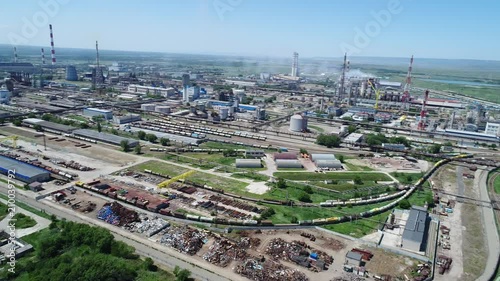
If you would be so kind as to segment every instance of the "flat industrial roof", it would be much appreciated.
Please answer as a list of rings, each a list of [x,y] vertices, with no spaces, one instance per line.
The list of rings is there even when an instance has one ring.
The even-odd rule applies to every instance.
[[[85,110],[87,110],[103,113],[109,113],[113,112],[111,110],[107,110],[96,108],[85,108]]]
[[[403,234],[403,239],[417,242],[422,244],[425,234],[426,226],[428,214],[426,209],[422,207],[416,206],[412,206],[408,220],[407,220]]]
[[[360,261],[362,260],[362,256],[361,254],[357,252],[349,251],[346,256],[346,258],[348,258]]]
[[[363,136],[363,134],[357,133],[352,133],[348,135],[344,140],[344,142],[358,142]]]
[[[35,125],[40,125],[42,128],[51,129],[62,132],[71,132],[77,129],[76,127],[69,126],[56,123],[42,120],[43,119],[32,118],[28,118],[23,120],[23,122],[28,124]]]
[[[167,133],[151,130],[134,127],[132,126],[130,129],[132,132],[143,131],[148,134],[153,134],[160,138],[164,137],[167,138],[172,141],[186,143],[195,145],[202,141],[201,140],[201,139],[194,138]]]
[[[0,168],[9,171],[15,171],[17,175],[18,174],[22,175],[29,178],[37,176],[41,174],[49,174],[50,176],[50,172],[46,170],[26,163],[7,157],[0,155]]]
[[[130,146],[134,146],[140,143],[136,140],[119,136],[107,133],[104,133],[87,129],[80,129],[73,131],[74,132],[72,133],[78,136],[87,137],[91,139],[98,140],[109,143],[117,145],[120,145],[121,141],[126,140],[127,140]]]

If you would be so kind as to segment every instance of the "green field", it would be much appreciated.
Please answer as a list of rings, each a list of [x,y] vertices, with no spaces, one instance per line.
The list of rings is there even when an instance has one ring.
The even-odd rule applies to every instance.
[[[392,172],[391,175],[397,179],[400,183],[405,184],[412,184],[417,182],[423,175],[423,173],[406,173],[396,172]]]
[[[367,166],[361,166],[355,165],[347,161],[343,163],[347,167],[349,171],[373,171],[375,170]]]
[[[217,176],[212,174],[197,171],[187,179],[197,184],[201,184],[223,189],[228,192],[241,194],[242,193],[246,194],[245,186],[248,186],[248,183],[224,177]],[[139,171],[143,172],[145,168],[164,175],[168,175],[172,177],[179,175],[188,171],[189,169],[171,164],[159,161],[152,160],[147,162],[140,164],[130,168],[130,169]]]
[[[21,213],[16,213],[13,218],[14,219],[16,220],[15,223],[16,228],[19,229],[23,229],[32,227],[36,225],[37,224],[35,220],[32,218]]]
[[[327,225],[323,227],[326,229],[331,230],[342,234],[349,235],[356,238],[360,238],[366,235],[374,232],[381,227],[388,217],[391,211],[387,211],[369,218],[371,220],[362,219],[364,220],[357,220],[352,222],[348,222],[339,224]]]
[[[308,127],[315,130],[320,133],[324,132],[324,129],[318,126],[310,125],[308,125]]]
[[[0,221],[4,219],[8,214],[9,213],[8,210],[8,206],[2,203],[0,203]]]
[[[283,178],[288,180],[305,181],[312,181],[335,180],[354,180],[356,176],[360,176],[363,181],[391,181],[392,179],[388,176],[386,174],[374,172],[357,173],[353,172],[328,172],[324,173],[304,172],[291,173],[283,172],[275,172],[273,176],[279,178]]]
[[[31,207],[24,203],[19,201],[16,201],[15,205],[21,208],[37,215],[45,218],[50,219],[50,215],[49,215],[46,213]],[[5,195],[0,193],[0,198],[5,199],[3,200],[8,200],[8,197]]]
[[[269,176],[253,172],[243,172],[239,173],[233,173],[231,176],[231,177],[244,179],[248,179],[256,181],[260,181],[260,182],[264,181],[268,181],[270,178]]]
[[[494,185],[494,189],[497,194],[500,194],[500,176],[498,176],[495,178]]]

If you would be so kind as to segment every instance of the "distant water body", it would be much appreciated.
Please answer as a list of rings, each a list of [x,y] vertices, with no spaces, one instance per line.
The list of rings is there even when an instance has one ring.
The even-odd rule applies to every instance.
[[[431,79],[424,79],[425,81],[429,81],[442,83],[451,84],[461,85],[470,86],[477,86],[496,87],[500,87],[500,85],[496,84],[492,84],[477,82],[464,81],[456,80],[449,80]]]

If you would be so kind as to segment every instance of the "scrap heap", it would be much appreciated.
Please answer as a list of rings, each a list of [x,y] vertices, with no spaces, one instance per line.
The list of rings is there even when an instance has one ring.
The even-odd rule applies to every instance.
[[[176,226],[167,230],[160,240],[160,243],[168,245],[172,247],[180,252],[186,253],[190,255],[194,255],[200,250],[204,243],[208,242],[206,233],[195,229],[190,228],[186,226]]]
[[[170,224],[165,220],[161,218],[155,217],[151,219],[145,214],[141,214],[139,215],[140,221],[138,222],[134,222],[126,226],[126,228],[130,230],[131,232],[144,233],[149,237],[150,237],[158,233],[166,228],[170,226]]]
[[[275,238],[269,242],[268,246],[266,249],[266,253],[276,259],[281,259],[285,261],[292,261],[304,267],[309,268],[314,271],[319,271],[328,269],[328,266],[333,263],[333,257],[332,257],[324,252],[316,250],[309,252],[310,247],[306,243],[301,241],[297,241],[287,242],[279,238]]]
[[[101,210],[98,211],[97,218],[105,221],[111,224],[121,226],[129,224],[138,221],[138,216],[137,212],[125,208],[120,204],[116,202],[106,203]]]
[[[230,262],[234,260],[238,260],[242,261],[248,257],[247,250],[248,248],[257,247],[260,243],[260,238],[253,238],[245,237],[241,238],[239,242],[235,243],[225,238],[217,236],[213,244],[209,249],[203,256],[204,259],[211,263],[222,267],[226,267]]]
[[[278,262],[267,260],[264,262],[259,261],[257,258],[250,258],[235,267],[235,272],[252,280],[259,281],[309,281],[305,274],[296,269],[291,269],[283,265]]]

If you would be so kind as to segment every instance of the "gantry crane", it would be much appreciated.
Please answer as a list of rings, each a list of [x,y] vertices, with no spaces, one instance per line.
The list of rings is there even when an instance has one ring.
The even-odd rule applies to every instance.
[[[18,147],[17,144],[18,136],[14,135],[10,135],[12,136],[0,137],[0,142],[4,143],[2,142],[9,140],[11,141],[11,146],[14,150],[15,149]]]
[[[373,83],[371,82],[373,81],[368,80],[368,83],[375,92],[376,98],[374,108],[376,110],[378,110],[378,104],[380,97],[380,89],[376,89]]]
[[[191,175],[196,172],[195,170],[191,170],[172,178],[164,181],[158,184],[157,188],[165,188],[167,187],[174,182],[181,180],[183,180],[183,181]]]

